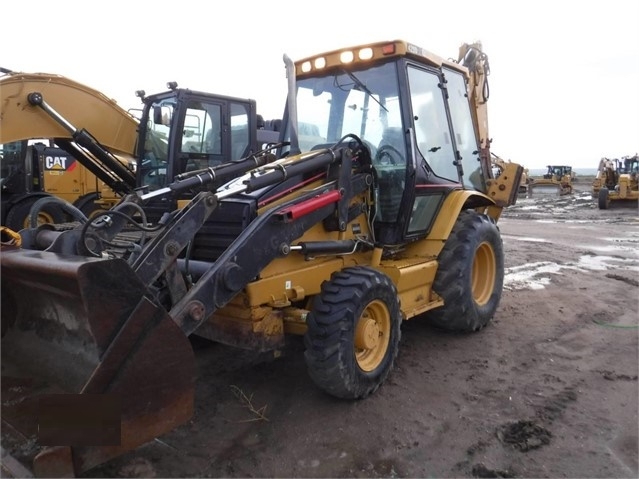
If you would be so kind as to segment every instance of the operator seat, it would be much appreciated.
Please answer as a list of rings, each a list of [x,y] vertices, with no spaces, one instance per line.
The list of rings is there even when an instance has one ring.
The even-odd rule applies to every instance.
[[[373,165],[376,169],[379,186],[377,213],[376,220],[384,222],[396,222],[404,189],[405,180],[406,150],[403,131],[400,127],[389,127],[384,130]]]
[[[387,164],[390,163],[395,165],[400,164],[405,164],[405,149],[404,134],[401,127],[388,127],[383,131],[382,138],[378,146],[378,151],[377,160]],[[380,157],[379,152],[384,146],[388,147],[382,151],[382,155]],[[383,153],[387,151],[387,155]]]

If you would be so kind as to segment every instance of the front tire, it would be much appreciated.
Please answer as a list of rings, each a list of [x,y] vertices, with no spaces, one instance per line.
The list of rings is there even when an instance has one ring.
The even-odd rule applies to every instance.
[[[488,216],[467,210],[461,212],[448,240],[438,258],[439,266],[433,286],[433,290],[444,299],[444,305],[429,312],[428,317],[436,327],[452,331],[464,332],[479,331],[492,319],[501,299],[504,277],[504,259],[502,239],[496,223]]]
[[[330,280],[323,283],[321,292],[315,299],[313,309],[307,318],[307,332],[305,336],[305,357],[309,374],[315,383],[326,392],[339,398],[356,399],[365,398],[378,389],[391,371],[398,351],[401,334],[401,321],[400,304],[396,288],[389,277],[374,269],[366,267],[352,267],[334,273]]]
[[[598,196],[598,205],[599,209],[608,209],[609,205],[609,192],[608,188],[603,187],[599,189]]]

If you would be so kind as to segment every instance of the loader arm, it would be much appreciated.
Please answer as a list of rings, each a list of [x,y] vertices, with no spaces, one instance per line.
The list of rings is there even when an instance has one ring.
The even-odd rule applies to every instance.
[[[244,181],[241,191],[250,192],[278,183],[301,172],[325,171],[332,166],[338,171],[337,177],[261,215],[255,219],[197,281],[189,290],[178,272],[177,258],[224,197],[239,192],[234,188],[230,193],[220,192],[201,192],[185,207],[176,213],[163,232],[148,243],[132,264],[132,268],[138,278],[149,288],[161,277],[170,291],[170,295],[175,303],[169,314],[187,336],[195,331],[202,322],[229,301],[264,269],[273,259],[289,254],[291,243],[300,237],[309,229],[332,215],[336,216],[335,225],[345,225],[350,203],[353,198],[369,188],[371,181],[367,168],[354,174],[351,169],[352,158],[350,149],[342,148],[310,155],[305,159],[269,169],[263,174],[251,176]],[[191,178],[192,182],[214,181],[210,178]]]
[[[80,394],[114,395],[123,398],[121,418],[122,439],[119,443],[76,448],[73,444],[43,449],[34,460],[34,467],[49,473],[62,456],[71,458],[65,473],[80,473],[175,427],[190,417],[194,392],[193,357],[186,338],[208,317],[225,304],[258,275],[266,264],[290,251],[290,243],[314,226],[333,215],[338,228],[347,222],[348,202],[371,186],[370,172],[365,168],[352,173],[351,149],[327,150],[266,170],[260,175],[250,175],[244,182],[244,191],[252,191],[278,183],[295,172],[301,171],[325,178],[321,186],[304,192],[257,217],[189,290],[177,268],[179,254],[226,194],[234,194],[236,190],[226,193],[200,192],[189,205],[174,214],[161,234],[145,245],[132,264],[122,258],[82,257],[72,251],[71,244],[79,236],[60,234],[44,251],[3,247],[2,264],[3,365],[10,365],[15,357],[22,359],[21,372],[28,371],[51,378],[75,399]],[[158,281],[168,285],[174,305],[168,313],[153,287]],[[13,426],[21,426],[23,411],[3,408],[3,419]],[[49,348],[42,347],[42,338],[52,335],[65,340]],[[20,376],[7,375],[2,381],[8,385],[21,382]],[[168,364],[157,367],[168,347],[172,353]],[[182,181],[199,183],[206,180],[195,176]],[[55,238],[55,233],[46,227],[39,232]],[[82,351],[81,357],[73,358],[68,351]],[[25,396],[23,404],[33,404],[33,396]],[[153,379],[152,385],[143,380],[147,376]],[[30,365],[23,364],[28,356]]]
[[[370,175],[366,173],[357,173],[348,179],[349,183],[345,188],[341,187],[338,180],[323,185],[318,189],[310,191],[263,214],[254,220],[212,266],[201,276],[193,287],[171,310],[169,314],[188,336],[218,309],[225,305],[252,280],[274,259],[287,255],[291,248],[291,243],[300,237],[313,226],[335,214],[340,217],[353,199],[369,188],[370,182]],[[341,150],[342,171],[350,172],[350,168],[343,166],[351,161],[349,150]]]

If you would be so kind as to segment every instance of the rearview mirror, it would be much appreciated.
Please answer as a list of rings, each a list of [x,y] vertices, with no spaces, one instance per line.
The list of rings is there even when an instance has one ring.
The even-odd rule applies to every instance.
[[[171,116],[171,108],[164,106],[153,106],[153,120],[154,124],[159,125],[170,126]]]

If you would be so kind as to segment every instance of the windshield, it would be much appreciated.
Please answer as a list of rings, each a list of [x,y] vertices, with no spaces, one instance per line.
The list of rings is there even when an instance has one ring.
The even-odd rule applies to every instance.
[[[397,69],[396,63],[388,63],[352,72],[341,71],[329,76],[300,80],[297,85],[297,106],[299,145],[302,152],[329,147],[343,139],[345,135],[353,134],[359,137],[370,149],[372,161],[377,173],[380,194],[376,221],[392,223],[397,220],[400,204],[404,190],[407,164],[405,129],[402,124]]]
[[[397,77],[394,62],[364,70],[348,73],[344,71],[331,76],[319,78],[310,78],[298,81],[297,108],[300,148],[302,152],[333,145],[348,134],[355,134],[368,144],[374,157],[378,148],[394,133],[399,133],[399,144],[395,145],[401,156],[401,162],[405,162],[405,148],[402,136],[402,126]]]
[[[141,159],[140,170],[143,185],[149,186],[151,190],[159,188],[165,185],[167,181],[168,158],[169,142],[171,123],[175,108],[174,99],[154,103],[150,108],[146,128],[146,135],[144,143],[144,152]]]
[[[635,157],[624,158],[624,169],[625,173],[631,174],[634,173],[634,174],[639,173],[639,159],[637,156],[633,156]]]
[[[413,120],[410,125],[403,125],[400,98],[398,64],[393,62],[351,72],[342,71],[322,77],[301,79],[297,83],[297,108],[299,148],[303,152],[333,145],[349,133],[359,136],[370,148],[374,166],[383,168],[391,164],[396,169],[407,169],[407,146],[415,140],[415,149],[434,175],[448,182],[459,182],[461,178],[457,158],[461,159],[466,169],[465,186],[481,190],[485,190],[478,160],[478,150],[463,75],[447,69],[448,99],[441,88],[442,78],[435,71],[410,66],[406,69],[409,88],[407,97],[413,113]],[[450,121],[455,129],[456,137],[451,139]],[[414,138],[406,137],[410,127],[414,130]]]

